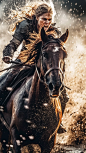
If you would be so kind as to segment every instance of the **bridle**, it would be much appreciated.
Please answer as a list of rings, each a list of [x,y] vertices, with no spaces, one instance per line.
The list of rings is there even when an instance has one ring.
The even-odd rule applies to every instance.
[[[44,76],[45,80],[47,76],[51,71],[55,70],[59,70],[61,72],[62,76],[62,78],[64,78],[64,74],[62,70],[60,69],[62,68],[57,67],[53,67],[48,70],[46,72]]]
[[[62,83],[61,81],[61,86],[60,89],[63,85],[64,86],[68,89],[71,90],[70,88],[64,85],[63,81],[64,77],[64,73],[61,68],[57,67],[53,67],[46,71],[46,73],[44,75],[44,79],[41,78],[37,67],[37,63],[35,66],[36,67],[36,71],[40,81],[43,82],[44,82],[44,81],[49,73],[54,70],[59,70],[62,75],[62,81],[61,79]],[[63,43],[62,42],[59,38],[57,39],[51,40],[43,44],[43,46],[41,48],[41,57],[42,55],[42,51],[45,47],[47,44],[52,43],[58,43],[62,46],[58,48],[63,48],[63,50],[66,51],[64,47],[63,47]],[[41,59],[42,61],[42,58]]]
[[[52,43],[58,43],[62,46],[58,48],[62,48],[63,46],[61,41],[58,37],[58,39],[51,40],[45,43],[41,48],[41,57],[42,55],[42,50],[44,49],[47,44]],[[44,73],[44,78],[45,80],[47,76],[51,71],[55,70],[59,70],[62,75],[62,82],[64,77],[64,72],[60,69],[62,68],[57,67],[53,67],[46,71],[45,75]],[[40,80],[41,81],[45,81],[41,79],[39,73],[37,66],[36,64],[36,69],[38,76]],[[42,61],[42,58],[41,59]]]
[[[63,43],[60,38],[55,39],[54,37],[53,40],[50,40],[43,44],[42,49],[48,44],[51,43],[59,43],[61,45],[61,49],[62,47],[65,52],[65,49],[63,45]]]

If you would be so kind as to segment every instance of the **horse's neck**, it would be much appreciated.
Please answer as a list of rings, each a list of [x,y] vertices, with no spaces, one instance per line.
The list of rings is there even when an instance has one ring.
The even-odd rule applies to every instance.
[[[29,92],[30,97],[29,97],[31,101],[35,102],[39,100],[40,102],[41,100],[42,99],[47,99],[48,101],[49,97],[49,94],[48,89],[44,82],[41,82],[36,71],[35,72],[33,76],[32,84],[30,90],[30,94]],[[45,100],[45,101],[46,101],[47,100]]]

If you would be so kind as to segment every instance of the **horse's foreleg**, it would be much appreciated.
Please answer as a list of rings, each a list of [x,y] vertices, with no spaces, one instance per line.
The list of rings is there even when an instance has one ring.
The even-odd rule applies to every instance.
[[[18,133],[16,126],[13,126],[11,129],[11,137],[14,151],[14,153],[21,153],[21,146]]]

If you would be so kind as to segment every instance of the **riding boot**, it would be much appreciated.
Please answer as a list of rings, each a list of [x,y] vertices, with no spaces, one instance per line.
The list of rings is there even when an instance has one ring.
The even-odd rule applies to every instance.
[[[66,105],[66,104],[69,100],[69,97],[66,91],[65,87],[64,87],[59,97],[61,103],[62,109],[62,115],[63,115]],[[58,131],[59,134],[66,132],[66,131],[62,124],[61,123]]]

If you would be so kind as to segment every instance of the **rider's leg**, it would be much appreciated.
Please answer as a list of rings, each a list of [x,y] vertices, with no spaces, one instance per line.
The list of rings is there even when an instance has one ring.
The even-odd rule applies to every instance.
[[[10,87],[10,85],[15,77],[19,72],[19,69],[12,69],[3,74],[0,78],[1,82],[0,80],[0,106],[1,106],[6,96],[6,94],[8,90],[7,86],[8,87]]]
[[[0,83],[1,85],[1,81],[7,76],[9,72],[8,71],[4,72],[4,73],[0,75]]]

